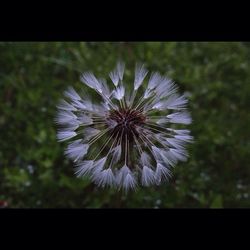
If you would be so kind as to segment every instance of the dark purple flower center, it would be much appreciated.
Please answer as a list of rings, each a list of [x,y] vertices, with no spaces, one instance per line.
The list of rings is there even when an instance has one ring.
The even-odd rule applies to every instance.
[[[122,109],[118,110],[114,110],[110,111],[108,118],[108,120],[114,124],[116,124],[111,132],[114,137],[119,136],[126,137],[131,141],[135,135],[137,138],[139,135],[138,131],[138,127],[144,126],[143,125],[146,119],[145,115],[140,111],[131,109]]]

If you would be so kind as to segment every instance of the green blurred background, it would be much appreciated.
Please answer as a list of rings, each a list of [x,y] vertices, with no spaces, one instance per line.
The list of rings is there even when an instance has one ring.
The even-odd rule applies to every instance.
[[[236,42],[137,42],[133,43],[117,42],[19,42],[11,43],[1,42],[0,47],[0,187],[0,207],[64,208],[183,208],[250,207],[250,166],[249,162],[250,144],[250,104],[250,43]],[[126,64],[125,78],[132,77],[136,61],[144,62],[149,70],[165,73],[177,82],[181,91],[189,94],[191,112],[194,121],[190,128],[195,139],[195,143],[189,147],[190,157],[188,161],[177,165],[171,181],[158,187],[142,188],[126,195],[113,189],[98,189],[89,180],[75,178],[72,168],[72,163],[64,155],[64,145],[56,141],[56,127],[53,121],[56,111],[56,105],[67,87],[72,85],[77,90],[85,88],[79,79],[80,73],[90,69],[99,76],[107,78],[109,71],[113,69],[118,59],[123,59]]]

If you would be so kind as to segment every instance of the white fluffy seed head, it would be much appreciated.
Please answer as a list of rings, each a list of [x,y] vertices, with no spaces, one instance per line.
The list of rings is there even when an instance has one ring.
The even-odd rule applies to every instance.
[[[160,184],[162,180],[166,179],[167,180],[171,177],[171,173],[169,168],[160,163],[157,163],[157,165],[155,173],[155,177],[157,184]]]
[[[125,66],[126,65],[122,62],[120,60],[117,64],[116,68],[109,74],[110,78],[115,86],[117,87],[120,79],[121,82],[123,79],[124,72]]]
[[[94,182],[99,186],[103,187],[107,186],[111,186],[111,187],[115,185],[115,177],[111,169],[109,168],[107,169],[105,169],[97,173],[94,173],[93,178]]]
[[[122,185],[125,191],[126,192],[131,189],[132,189],[132,190],[136,188],[137,182],[133,174],[131,172],[127,174],[124,179]]]
[[[92,160],[86,160],[82,162],[75,167],[75,175],[78,177],[82,177],[90,174],[93,170],[94,165],[94,161]]]
[[[61,130],[61,132],[60,130],[57,134],[57,137],[60,142],[70,139],[77,135],[74,131]]]
[[[148,155],[145,151],[141,153],[141,162],[143,166],[146,165],[150,163],[151,159],[149,155],[149,153]]]
[[[73,87],[69,87],[64,93],[66,97],[70,98],[73,102],[74,100],[78,101],[76,100],[81,100],[81,98],[74,89]]]
[[[116,177],[116,181],[117,185],[122,185],[123,182],[125,177],[127,176],[127,174],[131,172],[127,165],[125,164],[122,168],[117,171]]]
[[[119,61],[117,65],[117,69],[120,81],[121,80],[122,82],[124,73],[125,67],[125,63],[121,61]]]
[[[152,73],[150,77],[148,85],[148,89],[151,90],[155,89],[160,83],[162,80],[162,76],[157,72],[153,73]]]
[[[55,122],[60,125],[64,125],[71,124],[73,122],[77,121],[77,116],[75,115],[70,111],[64,110],[60,110],[57,115],[55,119]]]
[[[87,154],[89,147],[89,145],[87,144],[82,144],[82,140],[80,139],[79,139],[68,145],[68,147],[65,153],[66,153],[67,156],[75,162],[79,161],[79,160],[83,159],[83,157]]]
[[[173,81],[157,72],[151,74],[147,85],[143,88],[139,89],[145,81],[148,72],[142,64],[136,64],[133,86],[129,86],[123,82],[125,66],[124,62],[118,62],[114,70],[109,74],[111,81],[107,81],[103,78],[97,78],[92,72],[86,72],[81,75],[81,81],[98,94],[100,98],[91,99],[83,93],[80,95],[71,87],[64,92],[66,100],[61,100],[57,106],[58,110],[55,121],[59,127],[57,138],[60,142],[68,140],[70,141],[65,151],[66,156],[75,163],[75,173],[77,177],[87,176],[100,187],[112,186],[126,191],[133,190],[139,185],[145,186],[158,185],[171,177],[171,169],[180,161],[186,161],[188,156],[186,149],[186,145],[194,140],[189,130],[181,127],[190,124],[192,120],[186,106],[188,101],[186,96],[178,94],[178,88]]]
[[[150,168],[146,166],[143,166],[142,173],[141,177],[142,185],[147,186],[148,186],[152,185],[155,181],[155,175],[154,171]]]
[[[77,109],[75,107],[64,100],[61,100],[59,104],[57,106],[58,109],[69,111],[76,111]]]
[[[124,86],[119,86],[121,87],[117,87],[116,91],[115,89],[113,96],[114,94],[114,96],[117,100],[121,100],[124,96],[125,92],[125,90]]]
[[[93,74],[92,72],[85,72],[87,73],[83,73],[80,79],[81,79],[81,81],[91,88],[94,89],[100,93],[102,93],[102,86],[101,84]]]
[[[143,64],[137,64],[136,66],[135,73],[134,88],[134,90],[137,90],[141,85],[148,72],[145,68]]]
[[[112,73],[111,71],[109,75],[114,85],[117,87],[119,80],[119,76],[117,71],[112,71]]]
[[[131,189],[135,189],[137,182],[135,177],[131,170],[130,170],[126,164],[118,171],[118,172],[116,176],[116,183],[119,188],[123,188],[125,191],[126,192]]]
[[[78,118],[79,124],[84,125],[92,125],[93,123],[93,119],[90,117],[86,115],[82,114],[78,116]]]
[[[176,112],[178,113],[173,113],[169,115],[167,115],[167,119],[168,118],[170,122],[175,123],[186,124],[190,124],[192,121],[190,114],[187,112]]]

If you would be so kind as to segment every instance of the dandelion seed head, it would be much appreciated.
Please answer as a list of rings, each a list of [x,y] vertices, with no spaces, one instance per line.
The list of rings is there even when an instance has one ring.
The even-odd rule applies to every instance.
[[[193,141],[190,131],[184,127],[192,122],[192,118],[186,107],[188,102],[187,97],[179,94],[176,84],[170,79],[156,72],[151,74],[146,85],[148,72],[144,65],[138,63],[135,69],[134,82],[127,84],[123,82],[125,67],[124,62],[118,62],[114,70],[109,73],[109,81],[97,77],[91,72],[86,72],[81,75],[81,81],[103,99],[98,103],[91,100],[86,96],[81,96],[70,86],[64,93],[66,100],[61,100],[57,106],[58,110],[55,121],[59,127],[57,137],[59,141],[70,141],[65,151],[65,155],[74,162],[74,170],[77,177],[88,176],[98,187],[113,187],[127,191],[132,190],[141,185],[145,186],[158,185],[171,178],[171,169],[180,161],[186,161],[188,157],[186,146]]]

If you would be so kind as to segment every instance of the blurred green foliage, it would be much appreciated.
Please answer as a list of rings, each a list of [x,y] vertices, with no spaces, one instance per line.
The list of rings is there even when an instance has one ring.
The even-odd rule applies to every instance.
[[[91,208],[122,207],[127,208],[138,207],[149,208],[198,207],[209,208],[232,207],[250,207],[250,165],[249,161],[250,145],[250,104],[250,43],[232,42],[140,42],[133,43],[117,42],[110,43],[106,42],[21,42],[9,43],[1,42],[0,48],[0,200],[7,201],[9,207],[78,207]],[[187,162],[178,164],[174,171],[173,180],[159,187],[143,188],[126,195],[113,189],[99,189],[88,180],[75,178],[72,169],[72,164],[64,155],[64,145],[56,141],[56,127],[53,121],[56,110],[56,105],[63,92],[69,85],[79,90],[86,87],[79,80],[80,73],[87,70],[93,71],[98,75],[107,78],[109,71],[113,69],[119,57],[126,62],[126,79],[132,79],[135,63],[139,61],[144,62],[149,70],[165,73],[177,82],[181,91],[189,94],[191,112],[194,121],[190,128],[195,139],[195,143],[189,147],[190,157]]]

